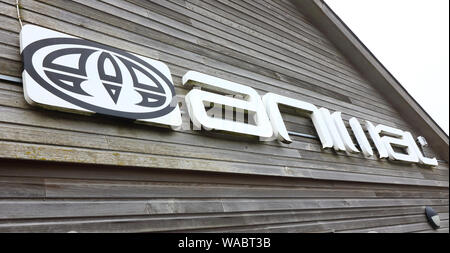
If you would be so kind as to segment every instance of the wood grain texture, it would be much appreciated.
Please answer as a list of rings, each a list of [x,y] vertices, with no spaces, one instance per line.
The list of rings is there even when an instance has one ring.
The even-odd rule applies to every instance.
[[[293,136],[294,143],[267,142],[216,132],[164,129],[98,116],[87,116],[47,110],[28,105],[24,98],[22,86],[0,80],[0,232],[175,232],[433,232],[448,233],[449,164],[443,161],[435,168],[405,164],[322,149],[319,141]],[[35,24],[162,61],[170,67],[180,103],[190,89],[182,86],[181,77],[189,70],[195,70],[253,87],[261,94],[271,92],[295,98],[337,111],[342,111],[344,120],[354,117],[410,131],[416,136],[421,134],[383,96],[343,55],[334,45],[304,14],[297,11],[289,1],[253,0],[169,0],[165,1],[123,0],[100,1],[80,0],[21,0],[21,13],[25,23]],[[19,50],[19,28],[13,0],[0,0],[0,74],[21,77],[22,65]],[[312,121],[295,114],[292,110],[281,108],[288,130],[316,135]],[[424,213],[425,206],[430,206],[440,213],[442,227],[435,231],[427,223]],[[188,114],[183,110],[183,124],[190,125]],[[424,152],[429,156],[435,156],[432,144]]]

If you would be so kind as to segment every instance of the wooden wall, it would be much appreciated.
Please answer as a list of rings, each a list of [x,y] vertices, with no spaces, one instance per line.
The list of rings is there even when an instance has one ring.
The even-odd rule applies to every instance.
[[[0,232],[66,232],[70,231],[91,232],[217,231],[242,232],[433,232],[424,215],[424,206],[431,206],[441,214],[442,228],[436,232],[448,232],[449,164],[444,160],[434,169],[324,150],[317,140],[295,137],[293,144],[265,143],[215,132],[175,131],[130,123],[116,119],[76,115],[31,107],[25,102],[21,84],[0,81]],[[102,1],[80,0],[20,0],[20,7],[24,22],[38,25],[133,52],[165,62],[170,67],[180,102],[188,91],[181,85],[181,77],[190,69],[251,86],[261,93],[272,92],[306,101],[336,111],[341,111],[345,120],[354,117],[411,131],[415,137],[422,134],[413,124],[404,119],[342,55],[288,0],[219,0],[215,1],[201,0],[114,0]],[[0,0],[0,74],[21,77],[21,62],[19,52],[19,24],[16,18],[15,0]],[[284,114],[289,130],[316,135],[310,121],[291,114]],[[432,146],[425,150],[426,155],[433,156]],[[185,111],[184,124],[190,124]]]

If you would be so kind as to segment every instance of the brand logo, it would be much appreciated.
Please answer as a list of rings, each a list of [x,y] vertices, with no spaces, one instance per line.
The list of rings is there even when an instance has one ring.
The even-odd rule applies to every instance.
[[[25,97],[28,102],[58,109],[99,113],[178,128],[182,127],[181,113],[177,102],[169,68],[163,63],[107,46],[77,38],[39,27],[27,25],[21,31],[21,46],[25,69],[23,75]],[[374,150],[377,150],[379,158],[437,166],[437,159],[425,157],[413,137],[411,133],[380,124],[376,126],[366,120],[364,130],[357,118],[350,118],[349,124],[357,143],[354,142],[339,112],[330,113],[327,108],[318,108],[310,103],[267,92],[262,98],[253,88],[194,71],[189,71],[182,77],[183,85],[198,86],[186,95],[183,102],[195,129],[218,130],[260,137],[262,141],[278,140],[285,143],[292,143],[280,112],[279,105],[287,106],[311,119],[324,149],[331,148],[338,152],[361,153],[367,157],[375,156]],[[231,113],[222,117],[222,108]],[[376,148],[371,147],[368,135]],[[214,104],[212,109],[206,109],[209,104]],[[247,121],[242,117],[247,115]]]
[[[24,83],[27,100],[31,103],[53,106],[58,109],[79,110],[137,120],[174,126],[180,126],[181,118],[169,69],[163,63],[129,53],[112,47],[73,37],[38,27],[26,25],[21,33],[22,51],[24,66]]]

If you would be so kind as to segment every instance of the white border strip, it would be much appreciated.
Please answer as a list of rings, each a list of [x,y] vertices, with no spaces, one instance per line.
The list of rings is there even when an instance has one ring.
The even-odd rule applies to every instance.
[[[22,79],[21,78],[9,76],[0,74],[0,80],[9,81],[9,82],[22,83]]]

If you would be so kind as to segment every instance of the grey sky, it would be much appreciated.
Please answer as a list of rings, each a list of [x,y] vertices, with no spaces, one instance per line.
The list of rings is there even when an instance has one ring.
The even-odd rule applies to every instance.
[[[327,3],[371,51],[442,128],[448,134],[449,132],[449,0],[443,0],[325,0]]]

